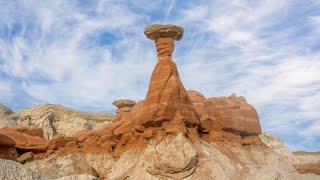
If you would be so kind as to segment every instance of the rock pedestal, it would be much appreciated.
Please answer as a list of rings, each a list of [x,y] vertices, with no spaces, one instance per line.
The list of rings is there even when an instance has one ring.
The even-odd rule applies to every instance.
[[[182,39],[183,33],[183,29],[177,26],[171,25],[150,25],[145,31],[145,35],[150,39],[155,41],[158,57],[158,61],[154,70],[153,70],[147,95],[143,104],[143,111],[141,115],[138,119],[138,121],[146,126],[161,126],[164,122],[181,123],[183,122],[188,127],[194,127],[198,125],[198,119],[192,103],[180,79],[176,64],[172,61],[172,54],[174,50],[174,41]]]

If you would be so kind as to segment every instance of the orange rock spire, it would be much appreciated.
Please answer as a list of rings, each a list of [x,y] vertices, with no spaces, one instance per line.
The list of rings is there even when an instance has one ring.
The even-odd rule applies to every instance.
[[[183,28],[173,25],[152,25],[145,29],[145,35],[150,39],[154,40],[155,42],[158,55],[158,61],[152,74],[148,91],[143,106],[143,112],[139,118],[139,123],[150,125],[157,124],[159,127],[164,122],[181,126],[183,122],[188,127],[197,126],[199,121],[196,112],[190,99],[180,79],[176,64],[173,61],[171,57],[174,50],[174,40],[180,40],[183,36]]]

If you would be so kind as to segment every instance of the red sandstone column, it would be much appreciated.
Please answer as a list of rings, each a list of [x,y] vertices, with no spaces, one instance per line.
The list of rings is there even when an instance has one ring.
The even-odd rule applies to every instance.
[[[172,54],[174,50],[174,40],[180,40],[183,36],[183,28],[173,25],[151,25],[145,30],[145,34],[147,37],[155,42],[158,55],[158,62],[152,74],[148,91],[144,103],[143,112],[139,119],[139,122],[147,126],[161,126],[165,122],[183,123],[187,126],[198,126],[198,119],[192,103],[180,79],[176,65],[172,59]]]

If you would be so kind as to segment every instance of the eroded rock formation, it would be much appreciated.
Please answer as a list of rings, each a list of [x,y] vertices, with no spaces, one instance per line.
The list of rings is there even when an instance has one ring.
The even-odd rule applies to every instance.
[[[77,132],[86,129],[100,129],[106,126],[110,123],[113,118],[113,115],[106,113],[89,113],[78,111],[58,105],[50,104],[45,104],[41,105],[38,105],[32,108],[22,110],[16,113],[7,110],[8,113],[5,115],[1,115],[1,109],[0,112],[0,127],[14,127],[21,126],[35,128],[42,128],[44,138],[48,140],[59,134],[64,134],[68,136],[71,136]]]
[[[221,131],[221,130],[235,133],[244,136],[257,135],[261,134],[261,128],[258,114],[254,107],[247,103],[245,97],[238,97],[233,94],[233,95],[226,97],[220,97],[210,98],[206,99],[201,93],[194,91],[188,91],[188,93],[191,98],[195,108],[197,112],[200,117],[200,121],[199,132],[204,133],[209,133],[213,131]]]
[[[135,123],[139,125],[150,126],[160,126],[164,123],[180,126],[195,127],[198,125],[198,118],[191,101],[180,79],[176,64],[173,61],[171,57],[174,50],[174,40],[178,40],[182,38],[183,34],[183,29],[173,25],[152,25],[146,29],[145,33],[147,37],[155,41],[158,54],[158,61],[155,68],[152,73],[149,88],[145,99],[143,103],[143,113],[136,119],[134,119]]]

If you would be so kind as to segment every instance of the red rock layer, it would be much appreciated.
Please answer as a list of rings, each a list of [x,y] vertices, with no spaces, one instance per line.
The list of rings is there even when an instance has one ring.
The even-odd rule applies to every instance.
[[[308,164],[296,164],[295,167],[297,171],[301,174],[311,173],[315,174],[320,175],[320,163],[310,163]]]
[[[40,128],[25,128],[21,127],[23,128],[1,128],[0,130],[0,134],[1,134],[9,138],[14,141],[15,145],[15,148],[25,151],[44,152],[46,151],[48,146],[48,142],[42,137],[44,136],[40,136],[40,132],[42,135],[42,129]]]

